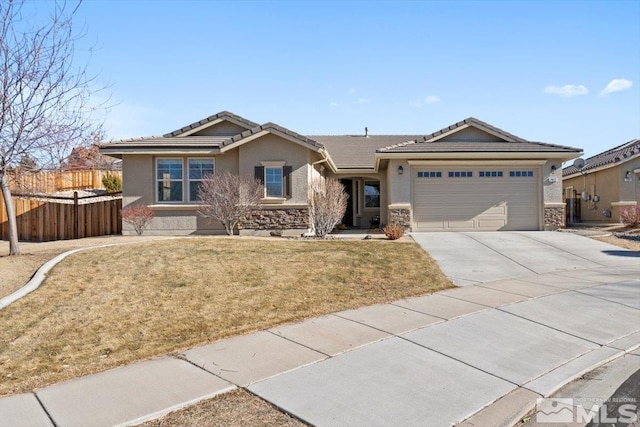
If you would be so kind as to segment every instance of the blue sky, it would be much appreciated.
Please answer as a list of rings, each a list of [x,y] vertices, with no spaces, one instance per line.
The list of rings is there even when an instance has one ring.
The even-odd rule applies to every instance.
[[[106,119],[108,138],[123,138],[162,134],[225,109],[257,122],[273,121],[303,134],[359,134],[367,126],[371,134],[426,134],[472,116],[527,139],[580,147],[589,156],[640,136],[640,1],[414,1],[372,2],[234,1],[84,1],[76,13],[76,22],[87,29],[80,46],[95,44],[90,67],[109,87],[114,105]]]

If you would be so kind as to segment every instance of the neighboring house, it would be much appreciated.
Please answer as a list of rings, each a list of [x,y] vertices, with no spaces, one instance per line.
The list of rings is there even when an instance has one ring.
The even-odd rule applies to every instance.
[[[163,136],[118,141],[101,144],[101,153],[123,159],[123,205],[142,203],[151,206],[156,215],[147,233],[164,234],[195,234],[224,232],[220,224],[208,222],[198,214],[197,188],[205,174],[223,171],[254,176],[265,183],[265,196],[260,210],[241,226],[240,234],[265,234],[274,229],[280,229],[290,234],[299,234],[309,229],[307,197],[308,184],[315,178],[330,177],[340,179],[349,195],[348,209],[343,222],[349,226],[368,228],[377,219],[383,223],[397,222],[414,231],[539,230],[563,227],[565,217],[560,169],[562,162],[578,157],[581,149],[524,140],[474,118],[470,118],[428,135],[377,135],[305,136],[271,123],[260,125],[228,112],[221,112]],[[132,231],[125,227],[124,234]]]
[[[626,143],[589,158],[585,160],[585,165],[580,169],[570,166],[563,169],[563,185],[565,198],[568,204],[574,203],[574,221],[620,222],[619,209],[624,206],[636,206],[640,201],[640,139],[635,139]]]

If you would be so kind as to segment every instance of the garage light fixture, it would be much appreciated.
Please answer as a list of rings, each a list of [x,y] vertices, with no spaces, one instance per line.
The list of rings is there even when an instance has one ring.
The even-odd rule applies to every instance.
[[[399,175],[402,175],[404,173],[404,169],[402,165],[400,165],[397,170]]]
[[[631,182],[632,180],[631,173],[630,171],[626,171],[624,181],[627,182]]]

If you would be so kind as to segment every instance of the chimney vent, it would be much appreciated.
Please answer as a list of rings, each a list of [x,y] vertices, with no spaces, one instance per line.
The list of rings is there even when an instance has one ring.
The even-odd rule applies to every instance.
[[[368,127],[365,127],[365,137],[368,137]]]

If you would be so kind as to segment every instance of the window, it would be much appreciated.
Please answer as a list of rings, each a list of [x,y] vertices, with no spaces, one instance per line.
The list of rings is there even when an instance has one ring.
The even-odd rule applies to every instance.
[[[281,167],[265,167],[264,170],[265,176],[264,180],[265,186],[266,197],[274,197],[279,198],[283,197],[283,175]]]
[[[205,177],[214,173],[214,159],[210,158],[199,158],[197,159],[189,159],[188,162],[189,197],[189,201],[193,202],[199,200],[198,195],[200,184]]]
[[[480,171],[479,174],[480,177],[484,177],[488,178],[489,177],[503,177],[503,171]]]
[[[442,176],[442,172],[438,171],[426,171],[422,172],[418,172],[417,174],[418,178],[441,178]]]
[[[182,159],[156,159],[157,181],[157,198],[158,202],[183,202],[183,164]]]
[[[255,178],[263,184],[265,188],[265,198],[291,198],[292,179],[291,178],[293,170],[292,166],[285,166],[285,161],[271,162],[262,162],[262,166],[255,166]]]
[[[457,178],[460,177],[472,177],[473,175],[474,174],[470,171],[452,171],[448,173],[448,177],[452,178],[453,177]]]
[[[534,176],[533,171],[510,171],[509,174],[510,177],[532,177]]]
[[[364,198],[365,208],[380,208],[380,182],[365,182],[364,189]]]

